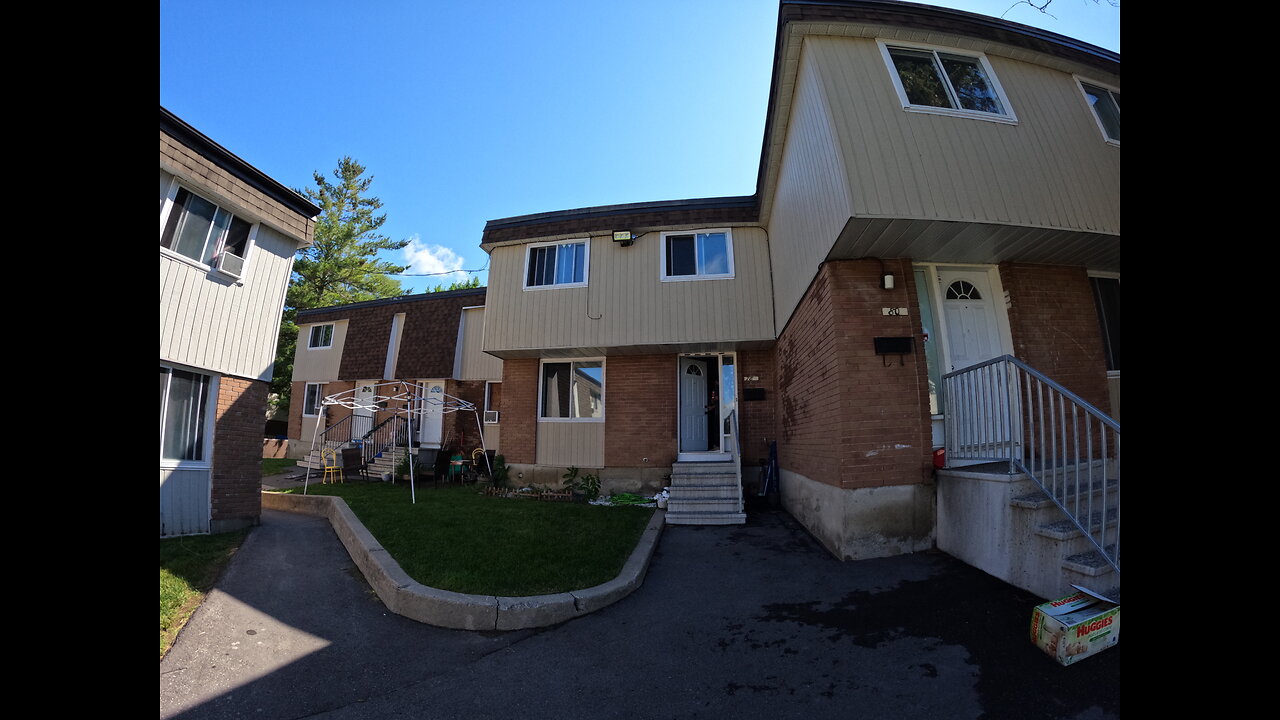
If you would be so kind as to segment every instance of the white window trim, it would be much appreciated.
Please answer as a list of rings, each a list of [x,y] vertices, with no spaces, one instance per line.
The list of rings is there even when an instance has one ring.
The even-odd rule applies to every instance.
[[[163,367],[204,375],[209,378],[208,395],[205,411],[205,430],[203,442],[206,460],[183,460],[165,459],[161,454],[160,469],[210,469],[212,465],[212,457],[214,449],[216,412],[220,383],[220,374],[189,366],[163,361],[158,363]],[[162,411],[160,419],[162,434],[164,429],[164,416]]]
[[[1121,93],[1121,89],[1108,83],[1097,81],[1085,76],[1073,75],[1076,84],[1087,111],[1094,120],[1104,141],[1108,144],[1119,147],[1121,142],[1109,136],[1101,118],[1089,101],[1088,94],[1083,85],[1087,83],[1111,92]]]
[[[736,268],[733,248],[734,244],[731,228],[708,228],[688,230],[662,232],[660,236],[658,257],[660,278],[662,282],[680,282],[714,280],[728,280],[736,278]],[[725,233],[726,239],[726,246],[729,269],[728,273],[718,274],[701,274],[672,276],[667,274],[667,237],[672,236],[681,236],[694,235],[696,244],[697,234]]]
[[[241,286],[248,274],[261,222],[246,213],[235,210],[231,204],[214,194],[202,190],[198,190],[189,184],[181,182],[175,175],[172,180],[161,209],[159,223],[159,234],[162,239],[169,218],[175,206],[176,195],[179,189],[185,189],[250,224],[250,228],[244,251],[242,268],[238,276],[160,245],[161,255],[201,270],[212,272],[234,281]]]
[[[538,388],[537,422],[560,423],[604,423],[607,412],[607,387],[608,379],[606,357],[574,357],[572,358],[544,358],[540,360],[537,380]],[[544,408],[543,399],[543,366],[548,363],[598,362],[601,364],[602,375],[601,394],[601,416],[597,418],[547,418],[542,416]]]
[[[522,277],[522,286],[525,291],[536,291],[571,288],[587,287],[589,283],[590,257],[590,237],[549,242],[535,243],[524,246],[524,259]],[[583,282],[578,282],[528,286],[528,270],[530,258],[534,248],[580,244],[584,244],[583,271]]]
[[[1011,104],[989,61],[984,53],[951,47],[876,39],[892,83],[904,111],[983,120],[1004,124],[1017,124],[1018,120]],[[961,108],[944,108],[932,106],[916,105],[910,103],[896,66],[889,52],[891,47],[947,53],[976,59],[981,65],[1005,112],[1000,114],[969,110]]]
[[[500,421],[500,416],[498,421],[492,421],[488,420],[488,413],[496,411],[492,406],[492,389],[494,385],[502,383],[500,381],[486,381],[484,395],[483,416],[485,417],[484,424],[498,424]],[[542,409],[540,404],[539,409]]]
[[[306,348],[308,351],[317,350],[327,350],[333,347],[334,340],[336,333],[336,323],[330,322],[325,323],[317,323],[307,326],[306,332],[308,336],[308,340]],[[326,325],[331,327],[328,345],[323,345],[311,346],[311,340],[314,328],[322,327]]]
[[[314,418],[319,417],[323,406],[323,398],[324,400],[323,389],[327,383],[320,382],[316,383],[310,382],[305,383],[302,408],[302,417],[309,418]],[[306,403],[307,393],[311,386],[318,386],[316,408],[317,412],[313,414],[306,413]]]

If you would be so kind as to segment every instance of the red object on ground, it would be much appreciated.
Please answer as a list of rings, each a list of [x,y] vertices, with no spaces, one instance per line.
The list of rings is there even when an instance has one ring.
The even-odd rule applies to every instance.
[[[945,448],[938,448],[933,451],[933,466],[938,469],[945,468],[946,454]]]

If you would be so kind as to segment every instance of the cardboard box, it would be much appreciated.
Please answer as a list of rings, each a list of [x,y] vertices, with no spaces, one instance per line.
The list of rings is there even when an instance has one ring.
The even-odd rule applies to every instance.
[[[1060,599],[1042,604],[1034,609],[1031,624],[1031,641],[1064,666],[1069,665],[1118,644],[1120,633],[1120,604],[1096,593],[1073,585],[1079,592]]]

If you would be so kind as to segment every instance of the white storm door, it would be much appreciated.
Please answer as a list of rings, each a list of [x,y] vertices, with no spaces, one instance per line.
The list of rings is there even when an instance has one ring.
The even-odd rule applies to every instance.
[[[418,439],[420,444],[424,446],[439,448],[442,440],[443,403],[446,399],[444,391],[444,382],[440,380],[424,380],[419,383],[424,389],[424,398],[420,405],[418,428],[419,428]]]
[[[358,383],[356,390],[355,399],[357,406],[352,412],[352,429],[351,434],[353,440],[361,438],[373,429],[373,418],[374,414],[373,399],[376,393],[373,382]]]
[[[701,361],[691,358],[681,357],[680,361],[679,404],[680,430],[680,452],[706,452],[708,448],[706,409],[707,399],[707,390],[706,365]]]

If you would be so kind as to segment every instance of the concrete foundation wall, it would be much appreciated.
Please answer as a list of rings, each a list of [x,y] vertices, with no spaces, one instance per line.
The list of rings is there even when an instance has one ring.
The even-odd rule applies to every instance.
[[[784,507],[837,557],[843,560],[855,560],[889,556],[931,549],[935,540],[935,495],[933,486],[920,484],[897,486],[844,489],[810,479],[794,472],[781,470],[781,494]]]

